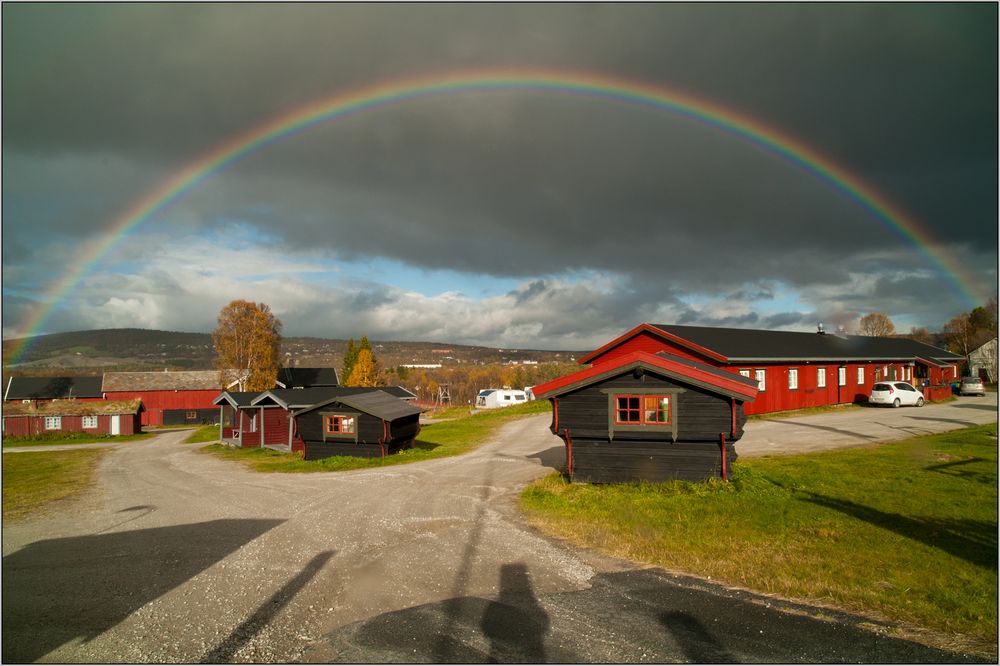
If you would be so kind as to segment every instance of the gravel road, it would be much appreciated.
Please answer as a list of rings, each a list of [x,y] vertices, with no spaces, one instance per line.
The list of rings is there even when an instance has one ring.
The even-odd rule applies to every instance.
[[[765,661],[955,662],[970,658],[885,636],[885,628],[862,618],[796,605],[610,559],[545,538],[520,522],[514,502],[522,485],[562,465],[561,441],[549,434],[545,415],[510,423],[490,442],[466,456],[369,471],[328,474],[259,474],[195,451],[200,445],[182,444],[188,432],[169,432],[110,451],[100,468],[98,489],[86,497],[29,522],[3,525],[3,662],[264,662],[311,661],[389,662],[573,661],[578,662]],[[935,407],[924,407],[918,415],[932,418]]]

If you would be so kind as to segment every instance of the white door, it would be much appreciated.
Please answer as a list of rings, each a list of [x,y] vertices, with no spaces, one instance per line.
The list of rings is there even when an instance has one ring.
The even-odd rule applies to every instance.
[[[120,435],[120,415],[112,415],[111,418],[110,425],[111,435]]]

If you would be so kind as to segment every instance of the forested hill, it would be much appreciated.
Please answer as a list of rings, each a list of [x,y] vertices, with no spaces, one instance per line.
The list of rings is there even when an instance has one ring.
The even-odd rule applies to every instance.
[[[17,365],[8,367],[9,358],[21,340],[3,340],[4,371],[16,374],[96,374],[112,370],[213,369],[215,354],[210,334],[139,329],[128,328],[82,331],[36,336]],[[580,353],[500,349],[435,342],[400,342],[371,340],[381,367],[392,367],[407,364],[433,364],[450,365],[536,361],[540,363],[569,361]],[[282,349],[283,364],[305,367],[341,367],[347,340],[306,337],[283,338]]]

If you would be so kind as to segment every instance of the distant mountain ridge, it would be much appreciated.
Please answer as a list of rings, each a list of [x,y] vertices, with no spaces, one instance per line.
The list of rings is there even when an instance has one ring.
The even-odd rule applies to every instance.
[[[5,372],[50,374],[63,369],[66,374],[92,374],[112,370],[213,369],[215,354],[210,334],[130,328],[64,332],[33,337],[26,352],[16,365],[8,367],[8,358],[23,339],[3,340],[3,359]],[[511,350],[437,342],[372,341],[378,361],[386,368],[407,364],[440,364],[567,361],[579,353],[524,350]],[[348,341],[311,337],[289,337],[283,339],[281,351],[285,365],[340,368]]]

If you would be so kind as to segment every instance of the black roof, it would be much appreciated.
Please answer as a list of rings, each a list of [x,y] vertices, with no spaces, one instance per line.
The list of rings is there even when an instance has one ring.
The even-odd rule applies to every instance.
[[[794,361],[817,360],[835,361],[858,360],[885,360],[923,358],[937,360],[961,360],[960,356],[936,347],[908,339],[780,331],[655,324],[655,328],[725,356],[732,362],[749,361]]]
[[[220,404],[224,401],[237,407],[247,407],[251,406],[252,400],[261,394],[257,391],[243,392],[234,392],[224,391],[212,401],[215,404]]]
[[[289,389],[299,387],[303,388],[324,387],[334,387],[339,386],[339,379],[334,368],[307,368],[293,367],[293,368],[280,368],[276,379],[283,387]]]
[[[4,398],[6,400],[44,399],[93,398],[103,398],[102,384],[103,378],[99,376],[86,376],[82,377],[11,377]]]
[[[297,415],[317,410],[332,404],[338,403],[387,421],[391,421],[403,417],[421,414],[421,409],[382,390],[367,388],[367,392],[338,396],[323,403],[314,405],[296,413]]]
[[[718,377],[725,380],[738,382],[744,384],[750,388],[757,389],[759,384],[756,379],[752,379],[709,365],[665,352],[658,352],[656,356]]]

